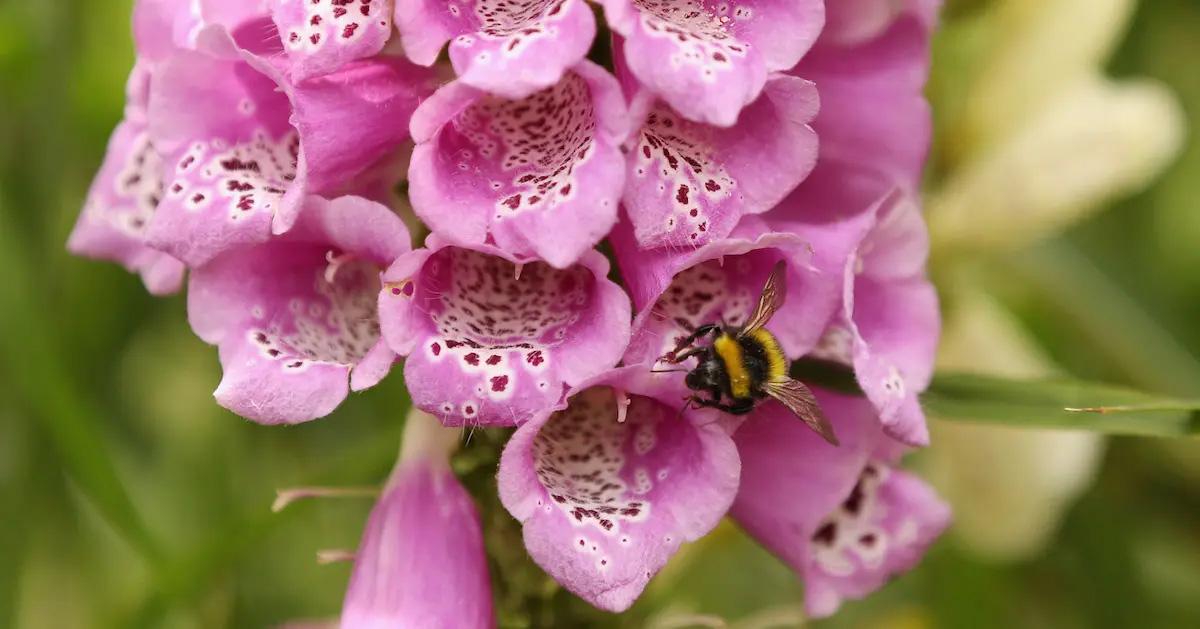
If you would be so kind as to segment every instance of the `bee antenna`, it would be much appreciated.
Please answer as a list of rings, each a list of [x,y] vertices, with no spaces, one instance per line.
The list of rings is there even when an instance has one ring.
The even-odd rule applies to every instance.
[[[653,369],[649,371],[652,373],[685,373],[690,370],[683,368],[678,368],[676,369]]]

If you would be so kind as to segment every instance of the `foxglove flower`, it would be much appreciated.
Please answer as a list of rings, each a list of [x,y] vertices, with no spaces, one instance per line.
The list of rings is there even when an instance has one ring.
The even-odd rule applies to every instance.
[[[369,519],[355,561],[342,612],[341,625],[344,629],[391,629],[399,627],[486,629],[494,626],[491,589],[479,517],[473,501],[448,465],[448,452],[457,445],[458,431],[441,428],[434,418],[415,411],[408,416],[401,455]]]
[[[844,599],[862,597],[884,584],[889,578],[913,568],[931,542],[949,525],[950,510],[922,481],[894,467],[900,448],[883,433],[869,403],[816,390],[819,402],[833,423],[842,443],[837,448],[828,444],[779,406],[767,409],[741,427],[734,436],[742,462],[742,481],[731,514],[744,529],[793,568],[805,582],[805,609],[812,618],[832,615]]]
[[[917,397],[930,383],[940,324],[936,293],[924,274],[930,244],[916,195],[929,141],[929,111],[921,92],[927,75],[929,35],[933,19],[930,2],[911,0],[884,25],[874,25],[875,38],[847,38],[844,32],[823,33],[820,41],[792,72],[818,82],[823,103],[814,125],[821,139],[821,157],[813,174],[763,219],[774,229],[796,233],[814,240],[851,245],[846,256],[817,259],[814,264],[822,274],[844,276],[840,311],[832,320],[813,356],[853,365],[860,385],[878,410],[887,433],[908,444],[925,445],[929,434]],[[878,6],[867,2],[841,8],[839,20],[849,29],[851,20],[879,20]]]
[[[406,122],[419,99],[434,87],[429,74],[410,65],[384,59],[348,64],[337,73],[292,83],[276,65],[279,40],[272,35],[263,39],[262,31],[273,27],[260,21],[242,29],[236,42],[221,28],[208,26],[198,35],[196,51],[178,51],[155,72],[150,107],[151,131],[167,165],[169,183],[149,232],[150,243],[193,266],[201,265],[228,248],[261,242],[290,228],[309,193],[355,192],[354,179],[391,154],[407,137]]]
[[[538,257],[561,269],[569,266],[606,235],[614,223],[625,174],[619,146],[626,134],[626,111],[617,81],[601,68],[585,60],[553,86],[520,100],[508,100],[488,95],[457,80],[441,89],[419,107],[412,120],[412,136],[417,143],[409,173],[411,201],[418,215],[439,235],[461,245],[484,244],[490,238],[509,254]]]
[[[214,395],[221,405],[249,419],[265,424],[298,423],[327,415],[337,407],[350,391],[374,386],[387,374],[396,356],[381,339],[376,304],[382,269],[410,250],[410,236],[400,219],[384,206],[351,196],[328,201],[310,196],[296,226],[286,234],[263,243],[226,252],[194,270],[189,283],[188,309],[190,322],[198,337],[219,347],[224,376]]]
[[[778,203],[808,175],[817,159],[817,136],[809,125],[818,111],[818,94],[813,84],[794,77],[780,76],[768,81],[762,95],[744,110],[735,126],[724,128],[690,121],[676,113],[664,102],[630,82],[634,111],[644,110],[644,121],[632,138],[623,204],[635,228],[637,241],[643,247],[694,247],[728,236],[743,215],[763,213]]]
[[[735,0],[714,5],[696,0],[602,0],[608,24],[624,39],[617,42],[633,74],[641,84],[688,120],[724,127],[733,126],[743,108],[757,99],[771,72],[788,70],[797,63],[817,38],[824,21],[824,3],[819,0],[765,3]]]
[[[652,394],[643,366],[615,370],[577,386],[559,407],[546,410],[519,428],[504,449],[498,478],[501,501],[523,525],[525,544],[533,559],[569,590],[606,611],[624,611],[681,544],[701,537],[717,524],[733,500],[739,480],[739,457],[725,428],[712,411],[679,412],[677,396]]]
[[[163,195],[163,163],[147,131],[144,115],[131,95],[125,120],[120,123],[111,136],[105,159],[90,189],[82,212],[68,242],[69,250],[78,255],[118,262],[131,272],[139,273],[148,291],[157,295],[173,293],[181,286],[185,270],[183,263],[168,254],[151,248],[144,243],[148,226]],[[131,78],[132,83],[144,81],[145,75],[139,69]]]
[[[629,340],[630,302],[621,288],[607,279],[610,264],[599,252],[587,251],[576,264],[560,271],[543,262],[517,259],[492,246],[463,247],[452,245],[435,235],[427,240],[426,247],[400,257],[386,272],[378,303],[383,333],[393,351],[406,356],[405,379],[415,406],[439,417],[447,425],[518,425],[557,405],[566,386],[575,385],[614,366]]]
[[[821,276],[841,278],[839,305],[816,347],[810,348],[812,357],[853,365],[860,385],[879,410],[881,420],[892,436],[914,446],[928,443],[928,430],[917,398],[931,380],[940,324],[936,292],[924,274],[929,242],[918,206],[891,179],[875,171],[832,162],[819,164],[812,177],[763,219],[774,227],[829,244],[837,255],[815,256],[814,265]]]
[[[160,295],[175,292],[181,286],[185,269],[181,262],[170,255],[148,247],[145,243],[147,229],[163,194],[164,165],[148,129],[148,103],[152,68],[180,46],[186,46],[203,19],[193,8],[168,0],[142,0],[135,5],[133,27],[137,61],[127,83],[124,117],[111,136],[104,161],[91,186],[82,212],[68,242],[68,249],[79,255],[118,262],[130,271],[139,273],[149,292]]]
[[[395,20],[405,52],[414,63],[428,66],[434,63],[446,42],[450,40],[449,55],[453,67],[463,83],[509,99],[519,99],[556,84],[565,73],[585,57],[595,37],[596,27],[591,9],[585,0],[524,0],[520,2],[506,2],[502,0],[458,0],[447,2],[436,0],[395,0]]]
[[[632,340],[624,358],[626,364],[656,365],[664,370],[681,368],[662,359],[683,338],[702,325],[721,322],[735,326],[745,322],[755,307],[766,279],[777,261],[786,262],[786,300],[768,328],[774,332],[786,354],[794,359],[814,348],[828,320],[839,304],[841,275],[821,274],[811,263],[821,243],[810,243],[791,233],[766,233],[760,222],[747,220],[729,237],[692,250],[638,249],[628,224],[619,225],[612,238],[620,267],[638,313]],[[687,392],[677,374],[662,374],[658,378],[673,385],[678,393]]]

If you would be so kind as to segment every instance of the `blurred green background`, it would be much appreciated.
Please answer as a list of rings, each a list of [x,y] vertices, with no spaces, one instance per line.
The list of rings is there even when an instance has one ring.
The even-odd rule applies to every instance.
[[[385,476],[394,456],[406,403],[400,379],[353,398],[330,419],[292,428],[260,428],[219,409],[209,396],[220,376],[215,352],[189,333],[182,298],[156,299],[117,266],[67,256],[65,242],[111,130],[121,116],[124,80],[132,62],[128,0],[11,1],[0,4],[0,469],[0,627],[266,627],[293,619],[335,617],[349,570],[346,564],[317,566],[316,550],[354,547],[370,505],[365,500],[301,504],[275,516],[268,511],[276,488],[307,484],[374,484]],[[1052,158],[1039,186],[1084,188],[1058,205],[1033,194],[1022,198],[1051,217],[1034,220],[971,179],[971,168],[1012,170],[1012,164],[987,160],[1039,116],[1033,102],[1067,80],[1041,71],[1087,33],[1088,2],[951,0],[936,50],[932,95],[939,123],[928,188],[938,210],[1001,208],[999,222],[1022,236],[981,247],[962,234],[937,241],[933,270],[949,310],[979,298],[1020,334],[1023,358],[1003,359],[1017,342],[985,332],[969,346],[985,371],[1054,371],[1178,395],[1200,397],[1200,147],[1183,136],[1184,127],[1200,130],[1200,3],[1190,0],[1125,1],[1109,42],[1088,53],[1099,77],[1149,77],[1165,84],[1183,106],[1185,125],[1167,124],[1171,108],[1122,117],[1099,114],[1099,134],[1064,148],[1029,144],[1008,156],[1016,164]],[[1021,552],[998,551],[965,530],[940,541],[920,568],[818,627],[1200,627],[1200,443],[1118,438],[1089,447],[1100,468],[1080,463],[1079,477]],[[627,619],[598,617],[606,626],[714,626],[717,616],[757,627],[795,626],[799,587],[785,568],[728,525],[670,565]],[[951,484],[965,473],[950,447],[1009,443],[945,427],[947,438],[915,463]],[[961,518],[1021,534],[1007,519],[1023,506],[988,500],[996,482],[957,507],[994,509]],[[1091,188],[1070,170],[1105,150],[1116,171],[1093,167]],[[1007,500],[1052,501],[1022,478]],[[1032,454],[1003,451],[983,463],[1003,483],[1003,463]],[[1147,165],[1122,185],[1103,185],[1138,159]],[[1125,123],[1131,142],[1104,142],[1103,129]],[[1003,69],[1011,49],[1039,63]],[[1028,17],[1042,5],[1066,7],[1055,19]],[[1033,32],[1054,45],[1040,51]]]

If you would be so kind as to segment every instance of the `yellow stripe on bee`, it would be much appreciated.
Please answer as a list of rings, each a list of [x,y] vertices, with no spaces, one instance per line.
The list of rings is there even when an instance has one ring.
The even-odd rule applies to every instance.
[[[722,333],[714,340],[713,347],[717,355],[723,361],[730,383],[730,390],[733,398],[745,398],[750,396],[750,376],[746,369],[743,359],[741,347],[735,337]]]
[[[763,348],[768,361],[768,381],[774,381],[789,378],[789,366],[785,355],[774,336],[764,328],[751,331],[749,336]]]

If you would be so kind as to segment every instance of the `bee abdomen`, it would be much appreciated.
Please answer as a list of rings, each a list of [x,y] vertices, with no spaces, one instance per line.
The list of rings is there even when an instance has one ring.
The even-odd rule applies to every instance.
[[[767,330],[761,328],[753,331],[740,339],[744,355],[756,359],[758,370],[756,382],[760,384],[769,381],[783,379],[788,377],[788,361],[776,338]]]

